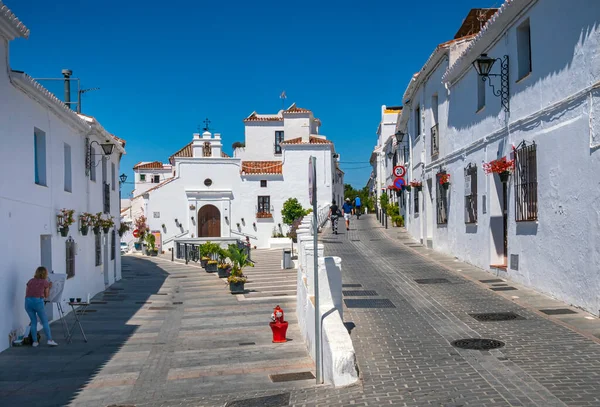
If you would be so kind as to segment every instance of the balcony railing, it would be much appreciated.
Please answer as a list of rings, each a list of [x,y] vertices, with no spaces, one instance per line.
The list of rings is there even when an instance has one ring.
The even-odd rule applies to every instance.
[[[439,153],[439,125],[437,124],[431,128],[431,156],[433,157],[438,155]]]

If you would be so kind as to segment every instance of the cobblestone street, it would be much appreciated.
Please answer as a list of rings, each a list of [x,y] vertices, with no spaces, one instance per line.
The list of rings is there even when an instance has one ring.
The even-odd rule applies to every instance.
[[[279,271],[279,251],[256,252],[258,268],[248,270],[250,292],[241,297],[231,296],[218,278],[195,266],[157,259],[126,257],[124,280],[94,300],[93,312],[82,319],[91,342],[85,345],[77,335],[73,345],[62,344],[57,348],[14,348],[0,354],[0,405],[73,406],[283,406],[447,406],[600,406],[600,346],[592,335],[581,334],[557,320],[552,320],[489,288],[509,286],[490,277],[483,283],[450,270],[442,263],[458,264],[407,239],[399,229],[384,229],[371,215],[357,221],[353,219],[350,232],[333,235],[326,229],[321,236],[326,255],[342,256],[346,321],[356,350],[361,379],[360,383],[343,389],[314,385],[314,379],[276,383],[268,379],[270,374],[315,370],[301,340],[292,310],[285,314],[291,324],[288,336],[292,341],[282,345],[271,344],[267,321],[271,308],[278,303],[288,310],[295,309],[295,271]],[[450,342],[469,338],[484,338],[502,341],[506,346],[488,351],[458,349]],[[513,312],[513,319],[503,321],[477,320],[471,314]],[[60,326],[54,323],[53,330],[60,336]],[[470,272],[462,262],[458,270]],[[510,292],[523,296],[521,288]]]

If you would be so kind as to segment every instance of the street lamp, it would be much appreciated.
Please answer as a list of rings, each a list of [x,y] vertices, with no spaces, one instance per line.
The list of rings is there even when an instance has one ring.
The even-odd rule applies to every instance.
[[[405,133],[404,133],[401,131],[397,131],[395,134],[396,139],[397,143],[401,143],[403,140]]]
[[[114,148],[114,144],[110,143],[100,143],[94,140],[89,145],[87,151],[87,169],[88,175],[92,166],[97,167],[104,157],[109,157],[112,153]],[[102,148],[102,154],[97,154],[92,151],[94,143],[98,145]],[[97,162],[99,163],[93,163],[94,160],[93,155],[103,155],[102,159]]]
[[[126,177],[128,176],[124,173],[120,175],[119,179],[121,184],[125,183],[128,177]]]
[[[498,58],[495,59],[487,56],[487,54],[482,54],[473,62],[473,66],[478,74],[484,82],[487,80],[489,85],[492,89],[494,95],[501,98],[501,103],[504,109],[508,114],[509,110],[509,58],[506,54],[502,59]],[[496,90],[489,77],[497,77],[499,76],[501,80],[500,86],[500,90]],[[500,65],[500,74],[494,74],[490,73],[496,61],[499,61]]]

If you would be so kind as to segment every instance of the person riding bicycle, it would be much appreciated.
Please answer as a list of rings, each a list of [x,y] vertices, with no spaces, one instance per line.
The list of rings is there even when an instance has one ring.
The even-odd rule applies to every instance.
[[[356,196],[355,199],[354,203],[355,207],[355,213],[357,217],[358,220],[361,214],[361,201],[359,196]]]
[[[338,206],[335,201],[333,199],[328,216],[331,221],[332,230],[334,234],[337,234],[337,225],[338,219],[340,216],[340,210]]]

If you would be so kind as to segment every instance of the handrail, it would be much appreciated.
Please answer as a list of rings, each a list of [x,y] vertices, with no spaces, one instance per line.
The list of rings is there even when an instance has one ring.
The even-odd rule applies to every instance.
[[[180,237],[185,235],[185,234],[189,233],[189,230],[188,230],[178,235],[173,237],[166,240],[162,243],[163,245],[168,243]]]
[[[256,240],[259,239],[255,236],[239,232],[238,232],[231,230],[231,233],[234,234],[251,238]]]

